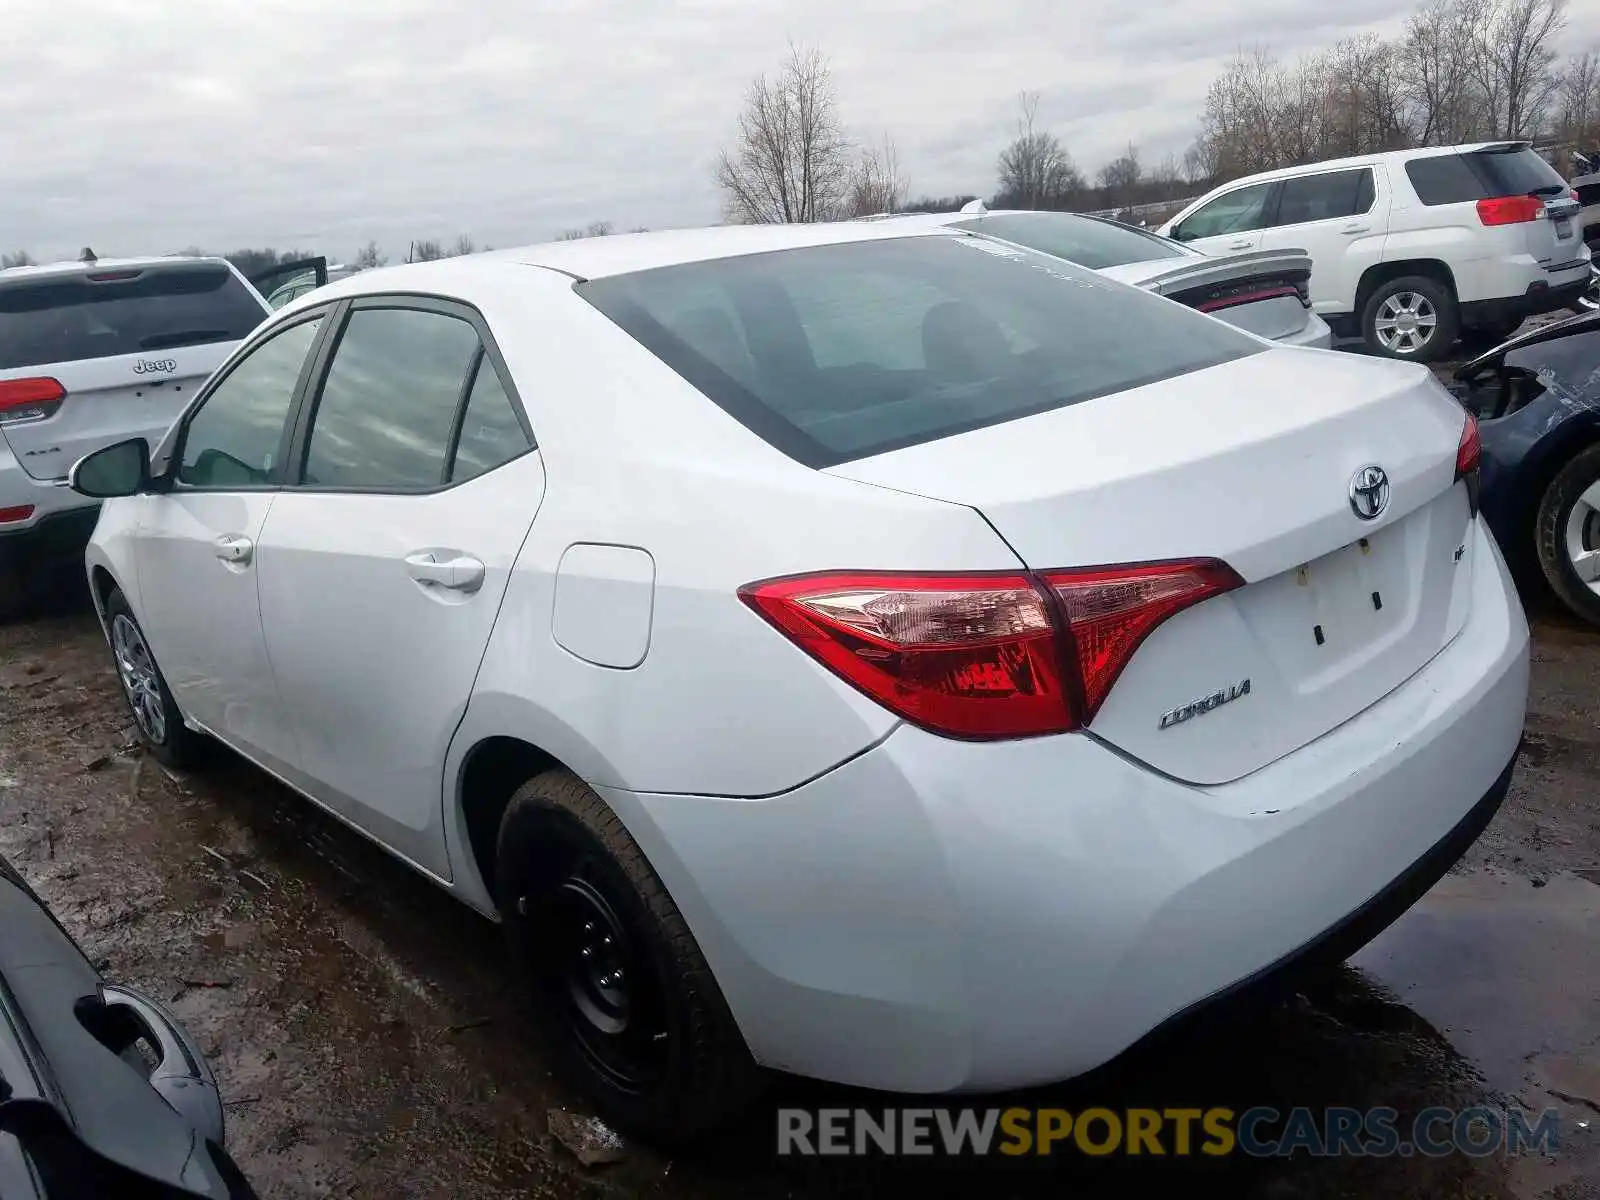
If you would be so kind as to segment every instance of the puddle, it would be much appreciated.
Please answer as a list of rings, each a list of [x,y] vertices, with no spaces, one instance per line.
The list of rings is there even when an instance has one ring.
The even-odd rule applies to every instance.
[[[1528,878],[1495,871],[1448,876],[1402,919],[1351,962],[1439,1032],[1505,1101],[1535,1112],[1554,1107],[1561,1113],[1562,1141],[1556,1178],[1600,1180],[1600,890],[1590,872],[1555,874],[1538,886]]]

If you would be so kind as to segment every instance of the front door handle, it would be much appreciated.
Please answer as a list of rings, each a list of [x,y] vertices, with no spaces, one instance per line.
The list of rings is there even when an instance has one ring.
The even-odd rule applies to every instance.
[[[252,540],[242,535],[228,534],[217,537],[214,542],[215,556],[224,562],[240,565],[247,565],[252,560],[254,545]]]
[[[442,559],[430,551],[419,551],[407,556],[405,561],[411,577],[421,583],[451,590],[472,593],[482,587],[486,573],[485,563],[469,554]]]
[[[1253,244],[1253,240],[1241,240],[1230,244],[1228,249],[1237,250],[1246,250],[1251,248]]]
[[[1341,233],[1348,235],[1354,235],[1370,231],[1370,225],[1360,224],[1353,224],[1342,228]]]

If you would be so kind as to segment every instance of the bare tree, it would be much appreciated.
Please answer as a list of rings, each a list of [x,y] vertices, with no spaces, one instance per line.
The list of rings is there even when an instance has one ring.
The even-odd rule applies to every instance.
[[[1481,42],[1481,68],[1487,84],[1486,95],[1492,93],[1497,136],[1518,138],[1537,135],[1558,87],[1553,68],[1556,57],[1554,45],[1566,23],[1566,0],[1499,0]]]
[[[474,241],[470,236],[463,234],[458,236],[454,244],[446,254],[446,257],[450,257],[470,255],[478,251]]]
[[[385,265],[388,261],[387,257],[381,253],[375,241],[370,241],[357,252],[352,265],[358,270],[375,268]]]
[[[908,185],[900,170],[897,149],[891,137],[884,135],[879,144],[865,149],[853,165],[846,207],[848,216],[860,216],[899,211],[906,200]]]
[[[1054,134],[1036,129],[1039,93],[1026,91],[1019,94],[1021,110],[1015,139],[1001,152],[998,160],[999,190],[994,202],[999,206],[1029,209],[1062,208],[1085,189],[1083,180],[1069,155]]]
[[[590,222],[586,227],[568,229],[559,234],[557,240],[577,240],[610,235],[613,231],[612,222],[599,220]]]
[[[1097,184],[1104,194],[1103,201],[1110,207],[1123,207],[1137,202],[1137,190],[1143,175],[1136,146],[1130,142],[1125,152],[1102,167],[1097,176]]]
[[[817,49],[803,49],[791,44],[788,56],[774,79],[762,74],[747,89],[734,146],[721,152],[715,178],[724,195],[726,213],[731,220],[743,223],[788,223],[827,220],[839,214],[850,180],[850,147],[840,123],[828,60]]]
[[[1486,23],[1489,0],[1432,0],[1411,16],[1397,50],[1397,72],[1402,93],[1411,109],[1415,141],[1423,145],[1448,145],[1469,141],[1487,132],[1483,100],[1474,69],[1479,60],[1479,30]]]
[[[1560,105],[1557,129],[1563,140],[1576,143],[1579,149],[1592,150],[1600,139],[1600,49],[1592,49],[1582,54],[1572,56],[1560,77]]]
[[[406,263],[436,261],[447,256],[439,240],[429,240],[417,240],[410,242]]]
[[[25,249],[9,253],[0,254],[0,269],[5,269],[17,267],[34,265],[35,260]]]

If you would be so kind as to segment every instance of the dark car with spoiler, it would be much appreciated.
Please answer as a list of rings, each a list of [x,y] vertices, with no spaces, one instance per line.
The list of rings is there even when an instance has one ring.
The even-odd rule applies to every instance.
[[[1263,250],[1210,256],[1172,239],[1106,218],[1061,212],[987,210],[978,201],[958,213],[878,216],[863,219],[902,222],[909,226],[949,226],[1070,261],[1122,282],[1152,291],[1280,344],[1327,349],[1331,344],[1331,329],[1312,309],[1309,288],[1313,260],[1302,250]]]
[[[0,857],[0,1200],[188,1200],[254,1200],[256,1194],[224,1150],[224,1114],[213,1076],[196,1044],[161,1006],[136,990],[104,982],[79,947],[17,872]]]

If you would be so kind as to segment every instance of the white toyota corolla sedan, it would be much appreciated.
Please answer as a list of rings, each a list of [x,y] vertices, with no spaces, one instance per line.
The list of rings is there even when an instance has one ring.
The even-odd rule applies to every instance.
[[[94,597],[143,738],[162,761],[189,761],[212,738],[252,760],[504,926],[536,1012],[561,1060],[615,1124],[665,1138],[694,1133],[746,1102],[764,1067],[907,1093],[977,1091],[1063,1079],[1102,1064],[1197,1005],[1360,945],[1459,858],[1504,797],[1524,720],[1529,632],[1498,552],[1476,516],[1477,426],[1423,367],[1275,345],[1056,258],[947,229],[895,234],[867,224],[693,230],[588,240],[359,273],[280,310],[230,357],[152,454],[137,440],[85,457],[73,485],[107,501],[86,559]]]

